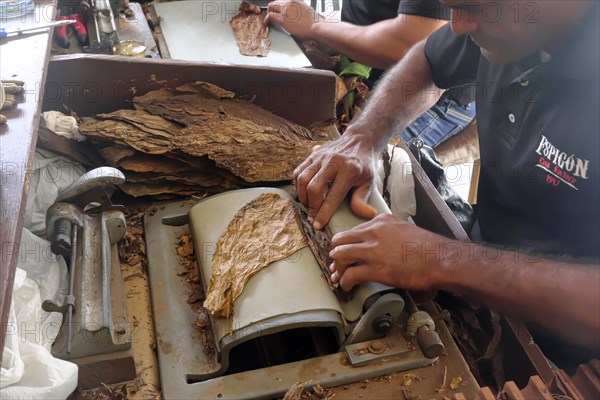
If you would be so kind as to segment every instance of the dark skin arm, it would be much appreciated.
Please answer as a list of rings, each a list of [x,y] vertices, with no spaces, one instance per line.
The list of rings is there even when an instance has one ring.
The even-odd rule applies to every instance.
[[[332,280],[340,282],[344,289],[348,290],[360,282],[375,281],[412,290],[444,289],[481,303],[493,309],[537,324],[569,340],[599,350],[600,316],[598,312],[600,304],[600,267],[530,259],[521,254],[503,251],[496,256],[496,250],[488,250],[482,246],[450,240],[401,221],[391,216],[381,216],[352,230],[336,235],[332,243]],[[373,216],[364,202],[372,187],[374,158],[387,143],[394,129],[402,129],[433,104],[441,93],[432,83],[431,72],[424,54],[424,42],[420,42],[384,78],[371,98],[367,107],[341,138],[318,149],[295,171],[296,184],[300,199],[307,207],[317,229],[323,227],[349,191],[353,192],[351,206],[356,213],[366,217]]]
[[[324,44],[330,48],[359,62],[380,69],[388,69],[404,56],[412,46],[427,37],[446,23],[445,21],[411,15],[401,14],[395,18],[381,21],[367,26],[360,26],[345,22],[331,21],[319,15],[301,0],[278,0],[269,4],[268,13],[264,23],[274,22],[280,25],[293,35],[302,40],[314,40]]]
[[[354,229],[337,235],[333,238],[331,256],[334,261],[331,267],[333,281],[340,282],[343,289],[350,290],[354,285],[366,281],[374,281],[411,290],[446,290],[505,314],[533,323],[568,340],[596,350],[600,349],[600,266],[565,263],[448,239],[399,220],[391,215],[382,215]]]
[[[356,214],[364,218],[371,218],[375,216],[375,211],[365,203],[373,188],[374,164],[384,146],[388,143],[392,134],[404,128],[434,104],[442,93],[433,83],[429,66],[425,57],[423,41],[415,46],[403,59],[386,74],[371,97],[365,109],[346,131],[342,137],[321,147],[314,152],[295,170],[294,174],[299,199],[308,209],[309,217],[313,219],[315,228],[320,229],[326,224],[348,193],[352,192],[351,208]]]

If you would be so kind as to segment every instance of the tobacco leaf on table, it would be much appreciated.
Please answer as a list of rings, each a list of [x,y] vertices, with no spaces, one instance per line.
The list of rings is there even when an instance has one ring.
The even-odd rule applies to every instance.
[[[276,261],[284,259],[308,245],[307,241],[300,227],[295,206],[291,200],[281,198],[278,194],[268,193],[261,195],[241,208],[218,239],[212,261],[212,269],[204,307],[212,315],[228,318],[232,315],[234,301],[242,292],[247,281],[263,268]]]
[[[315,135],[310,130],[278,116],[248,101],[236,98],[234,93],[205,82],[195,82],[180,86],[176,89],[162,89],[134,98],[134,110],[121,110],[91,118],[86,116],[80,126],[80,132],[89,138],[109,165],[122,169],[132,179],[123,189],[126,193],[136,196],[164,194],[204,194],[274,182],[279,183],[291,180],[294,168],[308,156],[316,145],[321,145],[333,137],[331,124],[314,127]],[[152,173],[147,182],[140,182],[144,177],[138,173]]]
[[[269,28],[263,24],[266,15],[266,11],[262,11],[259,15],[248,10],[249,4],[244,1],[240,7],[238,14],[231,19],[230,24],[233,30],[234,36],[239,49],[240,53],[247,56],[256,56],[267,57],[272,40],[268,39],[269,33]]]

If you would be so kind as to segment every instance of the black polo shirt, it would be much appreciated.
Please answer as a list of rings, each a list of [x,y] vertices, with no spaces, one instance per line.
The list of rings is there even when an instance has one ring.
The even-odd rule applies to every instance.
[[[446,6],[439,3],[438,0],[343,0],[342,6],[341,17],[342,21],[351,23],[355,25],[366,26],[385,20],[394,19],[400,14],[421,16],[427,18],[449,20],[450,16],[450,11]],[[379,79],[384,71],[377,69],[373,69],[369,81],[373,83]]]
[[[358,25],[364,26],[373,24],[388,19],[394,19],[399,14],[413,15],[422,16],[428,18],[449,20],[450,13],[447,7],[439,3],[439,0],[343,0],[341,16],[342,21],[349,22]]]
[[[600,179],[599,174],[600,154],[600,95],[600,66],[598,49],[599,27],[599,7],[595,5],[562,52],[549,56],[541,51],[517,63],[500,65],[490,63],[468,36],[454,36],[447,25],[428,38],[425,51],[436,83],[441,89],[469,83],[476,83],[476,100],[481,159],[481,171],[478,194],[479,222],[482,236],[486,241],[510,247],[560,256],[598,259],[600,246]]]

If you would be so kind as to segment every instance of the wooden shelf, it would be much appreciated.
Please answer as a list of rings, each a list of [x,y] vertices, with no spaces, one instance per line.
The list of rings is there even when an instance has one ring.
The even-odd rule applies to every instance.
[[[17,38],[4,39],[0,40],[0,79],[5,80],[13,79],[25,81],[25,92],[14,109],[1,111],[8,119],[7,125],[0,126],[0,315],[1,320],[0,331],[0,349],[4,348],[8,314],[11,302],[14,277],[19,252],[26,200],[31,174],[31,165],[35,148],[43,94],[52,36],[52,28],[46,32],[21,36]],[[35,3],[35,12],[21,17],[1,20],[2,27],[8,30],[28,25],[47,23],[55,19],[56,11],[56,0],[43,0]],[[0,363],[3,356],[0,351]]]

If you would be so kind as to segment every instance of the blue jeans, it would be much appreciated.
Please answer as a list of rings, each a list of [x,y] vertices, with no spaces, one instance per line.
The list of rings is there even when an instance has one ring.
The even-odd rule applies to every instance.
[[[403,140],[407,142],[414,137],[418,137],[423,140],[424,144],[433,148],[461,131],[470,123],[475,116],[475,103],[473,102],[464,107],[456,101],[448,96],[444,96],[429,110],[420,116],[400,134]]]

